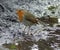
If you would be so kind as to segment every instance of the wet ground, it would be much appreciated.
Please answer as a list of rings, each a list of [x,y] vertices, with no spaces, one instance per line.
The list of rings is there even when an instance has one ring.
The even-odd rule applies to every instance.
[[[18,48],[20,50],[35,50],[33,49],[40,50],[59,50],[60,48],[60,27],[57,27],[53,29],[53,27],[49,28],[49,26],[47,29],[47,27],[43,30],[46,31],[42,33],[45,33],[48,31],[48,32],[47,36],[46,34],[44,35],[45,34],[41,35],[37,35],[33,36],[32,35],[30,36],[26,36],[22,37],[25,39],[22,41],[18,41],[16,42],[20,45],[16,46],[15,44],[4,44],[3,46],[10,49],[11,50],[16,50]],[[39,37],[39,40],[37,42],[36,39],[33,38],[36,38],[37,36],[37,40]],[[16,47],[11,48],[12,45]],[[41,34],[42,32],[39,33]],[[46,35],[47,37],[44,36]]]

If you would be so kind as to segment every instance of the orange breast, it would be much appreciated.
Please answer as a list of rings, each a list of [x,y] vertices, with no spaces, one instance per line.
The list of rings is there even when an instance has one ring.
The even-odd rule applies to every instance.
[[[19,19],[21,23],[23,20],[24,12],[21,10],[17,10],[18,19]]]

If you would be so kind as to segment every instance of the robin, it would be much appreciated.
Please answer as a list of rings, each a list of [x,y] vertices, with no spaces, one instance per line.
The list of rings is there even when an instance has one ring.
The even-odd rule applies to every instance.
[[[24,25],[29,26],[33,25],[34,24],[38,23],[38,22],[34,15],[29,12],[25,10],[17,10],[17,12],[18,18],[20,22],[24,23]]]
[[[38,18],[37,18],[32,14],[28,11],[27,10],[19,9],[21,10],[17,10],[16,12],[18,16],[19,21],[24,23],[26,26],[30,26],[34,24],[38,24],[39,22],[44,25],[47,25],[43,22]]]
[[[28,11],[24,10],[20,9],[22,10],[17,10],[16,12],[18,16],[19,21],[23,23],[24,25],[29,26],[30,29],[30,25],[31,26],[35,24],[38,24],[39,22],[43,24],[44,26],[45,24],[41,21],[37,19],[39,18],[35,18],[35,16]]]

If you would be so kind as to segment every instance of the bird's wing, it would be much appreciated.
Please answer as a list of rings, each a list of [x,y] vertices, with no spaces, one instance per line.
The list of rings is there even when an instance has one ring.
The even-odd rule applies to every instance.
[[[24,13],[26,14],[24,15],[26,20],[31,21],[33,23],[37,23],[37,21],[34,15],[30,13],[26,12],[28,13]]]

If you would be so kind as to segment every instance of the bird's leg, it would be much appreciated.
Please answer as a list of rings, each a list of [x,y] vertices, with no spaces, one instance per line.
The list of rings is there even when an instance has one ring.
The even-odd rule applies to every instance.
[[[33,34],[31,32],[30,29],[30,25],[28,29],[28,34],[29,36]]]
[[[27,35],[28,35],[30,31],[30,27],[28,27],[28,29]],[[23,33],[25,33],[25,28],[26,30],[27,26],[25,26],[24,29]]]
[[[26,27],[25,25],[24,32],[25,32]]]
[[[29,25],[28,32],[27,32],[29,36],[30,34],[29,35],[30,31],[30,27]]]
[[[26,27],[25,25],[22,36],[25,36],[25,31]]]

